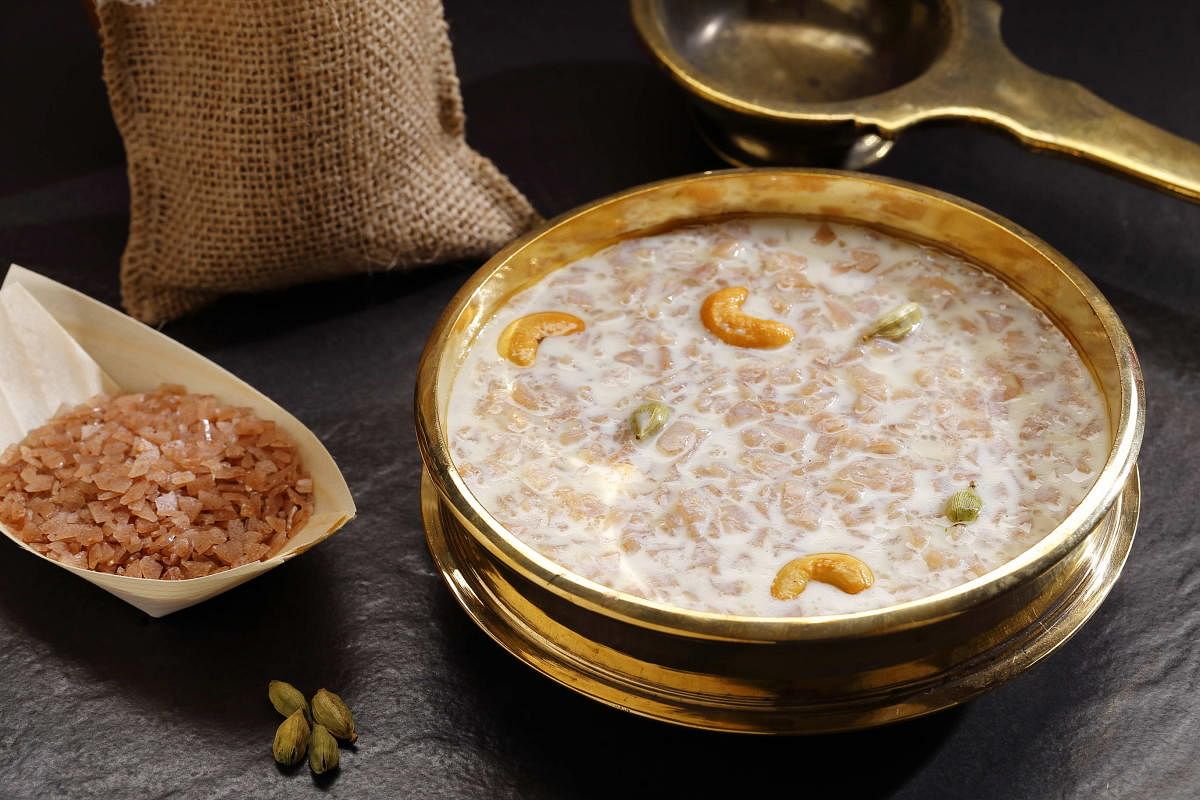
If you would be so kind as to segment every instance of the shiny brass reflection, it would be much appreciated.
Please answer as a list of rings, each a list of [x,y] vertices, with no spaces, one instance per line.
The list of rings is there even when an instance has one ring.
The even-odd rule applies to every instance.
[[[1000,127],[1029,147],[1078,158],[1114,170],[1188,199],[1200,202],[1200,147],[1121,111],[1075,83],[1036,72],[1010,53],[1000,35],[1000,6],[992,0],[668,0],[630,0],[636,27],[653,55],[694,98],[701,132],[722,157],[737,165],[792,164],[858,168],[882,159],[902,130],[929,120],[957,120]]]
[[[869,175],[818,170],[758,169],[706,173],[638,187],[563,215],[509,245],[475,274],[452,300],[431,335],[417,372],[416,426],[425,472],[422,508],[430,549],[454,596],[480,626],[520,659],[568,687],[628,711],[684,725],[732,731],[796,733],[860,728],[908,718],[956,704],[1010,678],[1062,644],[1095,611],[1115,581],[1132,544],[1140,498],[1135,465],[1144,425],[1145,403],[1141,374],[1127,333],[1096,286],[1048,244],[986,210],[932,190]],[[740,617],[691,611],[634,597],[575,576],[509,534],[470,494],[454,466],[443,416],[454,374],[480,328],[515,291],[612,242],[702,220],[746,214],[797,214],[863,224],[953,250],[999,276],[1049,314],[1090,364],[1107,403],[1113,443],[1093,489],[1054,531],[1018,558],[967,584],[920,600],[852,614],[793,618]]]

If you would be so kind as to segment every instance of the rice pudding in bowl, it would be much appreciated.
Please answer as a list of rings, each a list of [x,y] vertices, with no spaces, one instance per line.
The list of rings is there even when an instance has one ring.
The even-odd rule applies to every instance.
[[[873,609],[930,595],[988,573],[1045,536],[1085,494],[1103,465],[1110,443],[1103,397],[1075,348],[1049,319],[1001,280],[956,256],[860,226],[789,217],[758,217],[691,226],[623,241],[561,268],[512,297],[482,329],[454,381],[447,419],[452,456],[471,493],[515,536],[579,576],[636,596],[694,610],[749,616],[821,615]],[[788,563],[822,552],[842,554],[867,567],[869,587],[812,580],[798,592],[771,589]],[[726,340],[702,314],[706,300],[744,288],[740,313],[774,326],[780,338]],[[580,321],[575,330],[544,336],[526,365],[504,356],[504,332],[537,313],[562,313]],[[949,499],[973,486],[982,507],[975,520],[949,519]],[[648,404],[665,419],[639,440],[632,426]],[[903,309],[895,331],[872,329]]]
[[[921,187],[868,175],[817,170],[755,169],[689,176],[631,189],[552,220],[498,253],[457,293],[431,334],[416,377],[416,425],[423,462],[422,512],[431,553],[453,596],[482,629],[521,660],[575,690],[620,708],[666,721],[719,730],[796,733],[867,727],[954,705],[1017,674],[1061,644],[1093,613],[1114,583],[1132,543],[1140,500],[1135,463],[1144,421],[1142,379],[1128,336],[1103,296],[1069,261],[1029,233],[978,206]],[[586,270],[596,257],[624,262],[619,269]],[[700,386],[666,378],[686,368]]]

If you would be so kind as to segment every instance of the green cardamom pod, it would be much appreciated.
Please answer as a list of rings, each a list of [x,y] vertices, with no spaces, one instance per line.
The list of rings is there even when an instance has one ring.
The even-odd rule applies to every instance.
[[[331,734],[339,739],[352,743],[357,740],[357,735],[354,718],[350,710],[338,695],[325,689],[321,689],[312,697],[311,706],[314,720],[328,729]]]
[[[281,765],[288,767],[298,764],[304,757],[309,744],[310,730],[304,711],[298,709],[279,725],[275,735],[272,751],[275,761]]]
[[[863,342],[878,337],[894,341],[900,341],[916,330],[923,321],[923,311],[918,304],[910,302],[892,310],[878,319],[862,336]]]
[[[309,753],[309,764],[313,773],[318,775],[337,768],[339,764],[339,750],[336,740],[325,726],[318,723],[313,728]]]
[[[303,709],[306,715],[310,713],[308,703],[303,694],[291,684],[281,681],[274,680],[269,682],[269,699],[274,708],[285,717],[290,717],[297,709]]]
[[[975,484],[972,480],[966,489],[961,490],[950,497],[946,504],[945,515],[954,524],[966,523],[974,521],[978,518],[983,505],[982,500],[975,490]]]
[[[661,430],[669,419],[671,412],[670,407],[660,402],[649,402],[640,406],[633,411],[629,419],[630,427],[635,438],[640,441],[653,436]]]

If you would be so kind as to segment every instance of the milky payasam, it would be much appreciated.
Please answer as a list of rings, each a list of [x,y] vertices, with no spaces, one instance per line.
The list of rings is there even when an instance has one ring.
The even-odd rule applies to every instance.
[[[1103,399],[1076,351],[1052,322],[999,279],[947,253],[863,228],[790,218],[761,218],[685,228],[622,242],[557,270],[510,300],[481,331],[457,375],[448,406],[448,429],[454,462],[480,504],[519,539],[578,575],[641,597],[695,610],[766,616],[820,615],[877,608],[930,595],[984,575],[1038,542],[1080,501],[1106,460],[1109,438]]]

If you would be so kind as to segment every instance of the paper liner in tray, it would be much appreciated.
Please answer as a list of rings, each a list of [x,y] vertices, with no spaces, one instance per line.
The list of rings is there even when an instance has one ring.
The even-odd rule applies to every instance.
[[[62,407],[76,405],[101,392],[153,390],[163,383],[181,384],[193,393],[212,394],[225,403],[251,408],[261,418],[273,421],[292,438],[313,481],[314,514],[280,553],[269,559],[203,577],[177,581],[137,578],[92,571],[60,563],[34,551],[3,525],[0,530],[28,553],[84,578],[156,618],[209,599],[273,568],[333,534],[357,513],[340,469],[314,434],[284,409],[229,372],[160,333],[76,291],[13,264],[0,291],[0,451],[24,438],[28,431],[44,423]]]

